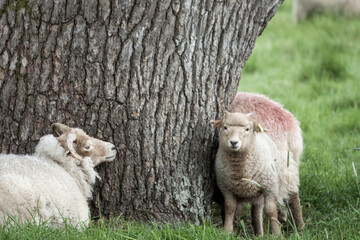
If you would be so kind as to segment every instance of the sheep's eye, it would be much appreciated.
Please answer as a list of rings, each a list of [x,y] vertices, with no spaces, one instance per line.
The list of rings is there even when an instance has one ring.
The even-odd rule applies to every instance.
[[[229,128],[226,126],[224,126],[224,130],[227,130]]]
[[[244,129],[248,132],[250,129],[248,128]]]
[[[76,144],[77,142],[77,140],[74,140],[73,143]]]
[[[85,150],[89,150],[90,148],[90,146],[88,146],[84,147]]]

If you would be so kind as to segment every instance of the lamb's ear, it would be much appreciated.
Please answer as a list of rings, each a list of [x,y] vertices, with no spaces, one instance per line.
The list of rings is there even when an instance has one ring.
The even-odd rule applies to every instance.
[[[262,127],[260,124],[261,123],[255,123],[254,121],[254,131],[257,132],[261,133],[265,132],[269,132],[268,131],[267,129]]]
[[[211,119],[210,124],[214,125],[214,127],[219,127],[222,121],[222,119],[218,120],[212,120]]]
[[[249,112],[251,113],[247,113],[246,116],[249,117],[253,115],[253,112]]]
[[[67,126],[63,124],[59,123],[55,123],[51,125],[52,130],[52,134],[56,137],[58,137],[65,133],[66,132],[70,130],[70,127]]]

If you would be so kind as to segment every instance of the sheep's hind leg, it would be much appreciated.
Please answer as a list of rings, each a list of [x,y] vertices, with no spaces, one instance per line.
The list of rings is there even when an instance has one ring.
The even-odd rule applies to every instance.
[[[225,215],[224,228],[227,233],[233,233],[233,227],[234,217],[236,212],[237,204],[237,200],[233,194],[231,193],[225,193],[224,196],[224,201]]]
[[[283,205],[278,204],[278,219],[280,223],[284,226],[286,224],[287,218],[287,212],[286,203],[282,202],[284,203],[282,203]]]
[[[291,196],[289,200],[289,206],[291,213],[290,218],[292,214],[292,216],[294,220],[298,231],[301,231],[303,227],[304,224],[303,223],[302,212],[300,204],[300,201],[299,194],[297,193]]]
[[[280,231],[280,224],[278,220],[278,213],[276,201],[273,197],[267,196],[265,196],[265,206],[264,204],[265,213],[267,217],[270,221],[270,227],[273,235],[275,236],[279,236],[281,232]]]
[[[263,196],[260,196],[260,197],[253,201],[252,200],[251,210],[252,224],[255,234],[259,236],[263,236],[264,235],[263,228],[263,216],[264,200]]]

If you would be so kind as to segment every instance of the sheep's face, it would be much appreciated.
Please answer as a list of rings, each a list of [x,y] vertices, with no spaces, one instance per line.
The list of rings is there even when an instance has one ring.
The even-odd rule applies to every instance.
[[[219,135],[220,146],[225,150],[232,152],[245,152],[253,145],[254,137],[254,132],[257,131],[254,123],[250,118],[250,114],[234,113],[230,113],[226,112],[224,118],[221,122],[220,129],[220,137]]]
[[[57,138],[59,142],[66,151],[75,158],[81,161],[84,157],[88,157],[92,159],[94,166],[106,161],[111,161],[115,158],[116,154],[116,149],[114,145],[89,136],[82,130],[77,128],[71,128],[59,123],[52,124],[53,135]]]

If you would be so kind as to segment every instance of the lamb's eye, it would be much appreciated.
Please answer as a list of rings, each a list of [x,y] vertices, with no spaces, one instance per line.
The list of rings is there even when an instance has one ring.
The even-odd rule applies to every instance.
[[[248,132],[250,129],[248,128],[244,129]]]
[[[90,148],[90,146],[85,146],[84,148],[85,150],[89,150]]]
[[[227,126],[224,126],[224,130],[227,130],[228,129]]]

